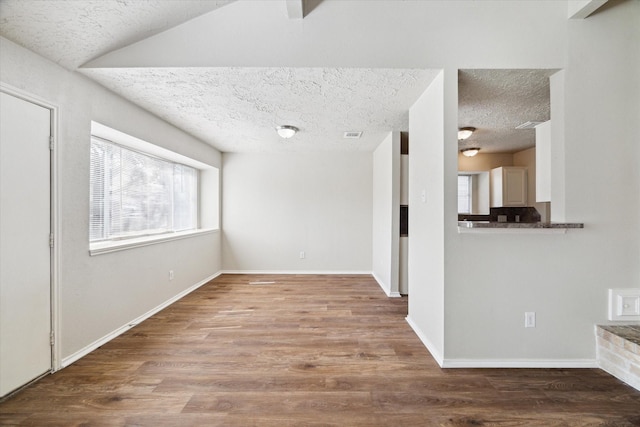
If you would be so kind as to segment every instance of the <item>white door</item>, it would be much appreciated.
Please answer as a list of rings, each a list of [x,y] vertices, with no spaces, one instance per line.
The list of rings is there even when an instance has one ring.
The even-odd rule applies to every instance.
[[[49,236],[51,231],[50,176],[50,156],[49,143],[51,124],[51,110],[10,95],[0,92],[0,398],[50,370],[51,362],[50,334],[51,328],[51,251],[49,245]]]

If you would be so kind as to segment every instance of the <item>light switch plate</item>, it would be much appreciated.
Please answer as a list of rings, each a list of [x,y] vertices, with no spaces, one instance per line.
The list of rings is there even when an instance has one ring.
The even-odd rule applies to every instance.
[[[609,311],[608,320],[617,321],[635,321],[640,320],[640,289],[636,288],[627,288],[625,289],[609,289]]]

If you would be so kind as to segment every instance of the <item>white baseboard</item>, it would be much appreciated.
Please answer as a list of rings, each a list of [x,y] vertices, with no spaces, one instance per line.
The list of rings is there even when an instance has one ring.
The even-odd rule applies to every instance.
[[[385,283],[373,272],[369,273],[371,274],[378,284],[388,297],[401,297],[401,294],[398,292],[394,292],[390,291],[389,287],[387,287]]]
[[[421,341],[425,346],[439,366],[443,368],[443,363],[444,359],[443,357],[433,344],[409,316],[408,315],[405,319],[411,327]]]
[[[441,368],[543,368],[547,369],[566,368],[598,368],[597,360],[593,359],[505,359],[501,360],[493,359],[444,359]]]
[[[62,359],[61,368],[67,367],[76,361],[85,356],[94,350],[120,335],[172,304],[222,274],[222,272],[218,272],[208,277],[188,288],[142,315],[102,337],[76,352],[69,356]]]
[[[311,270],[223,270],[220,274],[246,274],[250,275],[263,274],[268,275],[272,274],[285,275],[372,275],[371,271],[341,271]]]
[[[569,368],[600,368],[596,359],[516,359],[512,360],[482,359],[444,359],[437,349],[408,315],[407,322],[441,368]],[[222,274],[347,274],[370,275],[376,276],[370,272],[331,272],[289,271],[285,272],[267,271],[234,271],[229,270],[216,273],[202,280],[140,316],[67,357],[62,359],[61,368],[66,367],[145,320]]]
[[[421,341],[441,368],[497,368],[501,369],[510,368],[543,368],[547,369],[562,368],[568,369],[577,368],[598,368],[598,362],[594,359],[445,359],[436,349],[432,342],[428,339],[417,325],[407,315],[406,320]]]
[[[390,291],[389,289],[384,282],[384,281],[379,278],[375,273],[376,272],[372,272],[371,274],[376,282],[377,282],[379,286],[389,298],[390,295]]]

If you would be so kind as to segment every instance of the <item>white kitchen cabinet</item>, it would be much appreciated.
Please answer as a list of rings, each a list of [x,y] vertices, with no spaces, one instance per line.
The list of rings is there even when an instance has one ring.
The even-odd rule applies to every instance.
[[[551,121],[547,121],[536,126],[535,130],[536,134],[536,176],[535,180],[536,198],[536,202],[550,202],[551,198],[551,138],[552,134],[551,129]]]
[[[527,206],[528,201],[527,188],[527,167],[509,167],[500,167],[491,170],[491,207],[522,207]]]

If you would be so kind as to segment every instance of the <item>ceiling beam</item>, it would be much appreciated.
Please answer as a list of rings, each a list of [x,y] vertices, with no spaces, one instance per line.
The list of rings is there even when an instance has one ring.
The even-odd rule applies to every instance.
[[[286,2],[287,12],[289,19],[304,19],[304,0],[285,0]]]
[[[568,11],[569,19],[585,19],[608,1],[609,0],[568,0]]]

